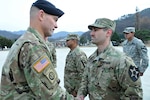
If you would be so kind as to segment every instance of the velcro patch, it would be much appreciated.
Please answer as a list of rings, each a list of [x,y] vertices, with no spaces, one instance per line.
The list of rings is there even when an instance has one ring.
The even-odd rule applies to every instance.
[[[44,70],[44,68],[46,68],[50,63],[50,62],[46,56],[44,56],[38,60],[34,65],[35,66],[33,66],[36,71],[40,73],[40,72]]]
[[[136,67],[131,65],[129,68],[129,75],[132,81],[134,81],[134,82],[138,80],[139,76],[139,72],[137,67],[136,69]]]
[[[52,83],[56,82],[56,78],[57,78],[56,74],[54,70],[50,68],[49,70],[45,70],[44,72],[44,76],[45,74],[46,76],[50,81]]]

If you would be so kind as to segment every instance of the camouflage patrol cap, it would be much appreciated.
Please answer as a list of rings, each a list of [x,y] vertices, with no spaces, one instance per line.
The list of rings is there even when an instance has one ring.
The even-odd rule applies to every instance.
[[[66,41],[69,40],[73,39],[78,40],[79,40],[79,38],[78,34],[68,34],[67,39],[66,37]]]
[[[109,19],[105,18],[100,18],[96,19],[95,23],[88,26],[88,27],[90,30],[94,27],[99,28],[109,28],[113,30],[113,33],[115,31],[116,23],[113,21]]]
[[[124,29],[123,33],[131,33],[131,32],[135,33],[135,27],[128,27]]]

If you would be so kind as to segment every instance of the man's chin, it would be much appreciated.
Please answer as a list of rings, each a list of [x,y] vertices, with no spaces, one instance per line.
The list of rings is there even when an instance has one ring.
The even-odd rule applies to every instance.
[[[51,31],[49,34],[49,36],[50,38],[53,34]]]
[[[49,36],[52,36],[54,34],[53,31],[50,31],[49,34]]]
[[[95,44],[95,41],[92,40],[91,42],[94,44]]]

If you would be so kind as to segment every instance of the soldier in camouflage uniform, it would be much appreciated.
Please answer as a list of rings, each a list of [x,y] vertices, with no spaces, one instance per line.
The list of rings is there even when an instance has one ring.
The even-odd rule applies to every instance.
[[[53,66],[52,61],[52,56],[48,46],[47,46],[45,38],[53,34],[54,29],[58,27],[56,23],[59,17],[61,17],[64,13],[64,12],[54,6],[54,5],[49,2],[45,0],[39,0],[32,4],[30,11],[30,26],[27,30],[26,33],[21,36],[13,45],[4,64],[2,71],[1,86],[0,96],[0,100],[74,100],[74,97],[68,93],[63,90],[62,89],[59,85],[60,80],[59,82],[58,76]]]
[[[67,36],[66,43],[67,45],[70,49],[70,51],[67,56],[66,59],[64,78],[64,87],[66,88],[66,92],[67,91],[75,97],[76,97],[79,86],[79,85],[81,82],[82,76],[85,66],[86,66],[87,58],[86,54],[79,48],[78,44],[79,38],[77,34],[70,34]]]
[[[142,100],[143,93],[142,91],[141,84],[141,80],[139,76],[137,68],[134,63],[132,59],[124,54],[124,53],[117,50],[113,47],[110,41],[112,35],[115,30],[115,26],[116,26],[115,22],[109,19],[105,18],[97,18],[94,24],[88,26],[88,27],[91,31],[90,36],[91,34],[91,39],[92,43],[96,44],[98,48],[97,49],[92,55],[88,58],[87,65],[83,74],[81,85],[78,91],[77,98],[79,100],[83,100],[85,96],[89,95],[90,100]]]
[[[131,57],[136,65],[139,69],[139,75],[142,76],[143,76],[143,74],[146,70],[148,66],[149,60],[147,52],[148,52],[148,51],[145,45],[142,41],[143,40],[137,39],[139,38],[134,37],[135,32],[135,28],[133,27],[128,27],[126,28],[125,28],[123,32],[126,39],[123,43],[123,50],[127,55]]]

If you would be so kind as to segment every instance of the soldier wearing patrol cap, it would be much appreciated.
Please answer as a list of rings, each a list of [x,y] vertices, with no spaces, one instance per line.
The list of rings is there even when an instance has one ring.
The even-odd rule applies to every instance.
[[[90,99],[91,100],[142,100],[143,96],[143,94],[141,86],[141,81],[140,79],[138,70],[132,59],[121,52],[115,49],[110,42],[111,38],[112,35],[115,30],[116,24],[115,22],[107,18],[100,18],[96,19],[95,23],[88,26],[88,27],[91,31],[90,36],[91,34],[91,42],[97,45],[97,50],[88,58],[87,65],[85,68],[82,78],[81,84],[77,94],[77,99],[79,100],[83,100],[88,94]]]
[[[66,40],[66,41],[71,40],[75,40],[79,41],[80,39],[78,35],[76,34],[68,34]]]
[[[30,11],[30,25],[26,32],[13,44],[10,50],[6,60],[3,66],[2,71],[1,85],[0,98],[2,100],[74,100],[74,97],[66,92],[62,90],[62,89],[59,85],[60,80],[59,82],[58,76],[54,68],[52,60],[52,55],[50,51],[51,51],[46,43],[46,39],[47,37],[52,35],[53,31],[58,27],[56,23],[59,17],[60,18],[64,13],[64,12],[57,8],[52,4],[49,2],[45,0],[37,0],[36,2],[32,4]]]
[[[142,40],[139,39],[134,36],[135,34],[135,27],[126,27],[123,32],[124,35],[126,39],[123,43],[123,51],[134,60],[134,62],[138,68],[139,70],[139,75],[142,76],[143,76],[143,75],[146,70],[148,66],[149,60],[148,55],[148,51],[145,45],[142,41]]]
[[[85,53],[80,49],[78,45],[79,37],[77,34],[68,34],[68,35],[66,39],[66,43],[68,47],[69,49],[70,47],[70,50],[68,54],[67,54],[65,67],[64,74],[64,86],[67,92],[68,92],[74,96],[75,98],[77,94],[77,90],[78,91],[81,81],[83,72],[87,62],[87,57]]]

